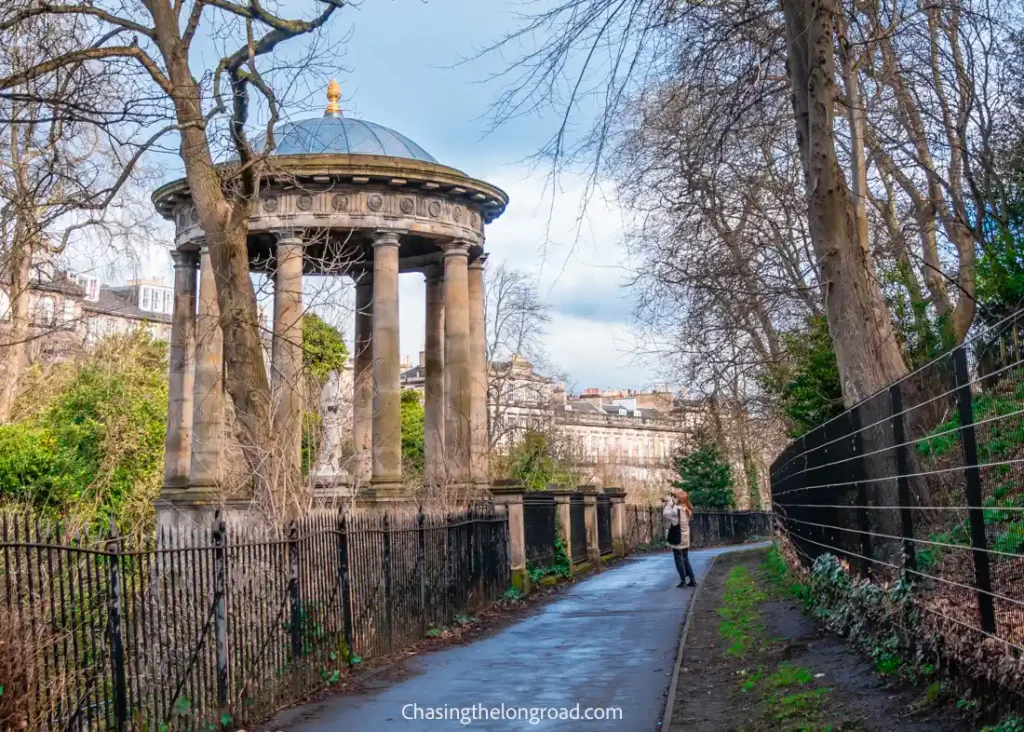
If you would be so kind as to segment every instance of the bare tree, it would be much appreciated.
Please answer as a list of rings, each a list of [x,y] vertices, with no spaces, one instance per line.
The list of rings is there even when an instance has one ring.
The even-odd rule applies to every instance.
[[[533,280],[527,273],[500,265],[486,270],[485,295],[485,323],[488,372],[489,441],[492,448],[509,442],[513,435],[526,427],[524,421],[538,426],[549,421],[555,380],[550,371],[543,343],[545,328],[550,320],[550,306],[540,298]],[[511,418],[512,412],[517,415],[516,421]]]
[[[52,333],[51,328],[30,313],[30,289],[38,266],[53,270],[70,245],[88,237],[95,251],[108,244],[124,250],[135,240],[145,239],[151,214],[141,216],[134,181],[118,177],[117,150],[108,137],[98,133],[95,123],[104,119],[99,105],[120,93],[116,81],[97,72],[82,60],[48,76],[31,78],[0,97],[0,283],[7,305],[0,314],[0,321],[10,321],[0,336],[4,367],[0,383],[0,423],[9,420],[19,381],[29,360],[29,342]],[[9,43],[0,43],[0,77],[18,74],[73,46],[77,25],[68,18],[40,16],[28,19]],[[138,120],[130,111],[121,119],[126,126]],[[55,319],[63,327],[71,326],[63,313]]]
[[[118,134],[133,153],[124,163],[125,174],[169,132],[178,135],[180,157],[214,267],[224,338],[225,386],[233,401],[236,430],[258,488],[275,490],[279,483],[273,464],[267,465],[274,437],[270,385],[262,354],[256,298],[250,277],[246,238],[248,221],[266,166],[266,157],[275,147],[274,129],[281,112],[278,89],[289,89],[296,69],[308,69],[314,60],[315,46],[288,57],[284,48],[290,40],[305,36],[313,38],[344,4],[344,0],[317,0],[308,6],[312,13],[307,19],[283,17],[256,0],[243,4],[225,0],[148,0],[141,5],[123,0],[40,3],[30,0],[14,0],[0,10],[0,42],[19,37],[36,18],[69,17],[82,26],[78,44],[0,78],[0,93],[13,95],[17,89],[38,80],[52,78],[81,63],[118,78],[126,96],[122,107],[146,107],[152,116],[148,126],[131,129],[108,124],[107,134]],[[195,42],[201,35],[220,45],[225,51],[213,67],[204,67]],[[254,103],[266,108],[262,148],[251,140],[248,128]],[[217,164],[213,154],[221,133],[234,160],[229,164]],[[296,465],[286,464],[280,480],[297,482]],[[278,416],[296,422],[299,415]]]
[[[883,178],[893,187],[901,228],[907,212],[916,217],[920,244],[903,251],[924,276],[928,315],[948,322],[952,339],[962,338],[973,319],[974,248],[1003,216],[1004,183],[992,161],[991,144],[1018,89],[999,50],[1020,20],[1006,4],[948,0],[925,7],[909,0],[860,4],[806,0],[731,0],[723,4],[685,4],[667,0],[570,0],[538,13],[491,51],[541,38],[539,45],[519,57],[508,70],[509,85],[494,107],[496,121],[554,110],[559,118],[558,130],[540,152],[554,160],[556,172],[587,158],[593,178],[605,174],[609,152],[635,126],[621,122],[638,113],[674,123],[676,97],[692,108],[663,157],[682,156],[690,176],[664,178],[653,200],[669,214],[680,201],[689,213],[699,204],[697,236],[742,240],[781,222],[775,215],[755,219],[742,200],[729,200],[737,173],[770,171],[772,165],[793,163],[811,269],[814,280],[835,341],[845,402],[855,403],[907,372],[899,335],[894,329],[877,260],[893,247],[873,247],[871,200],[885,199]],[[750,252],[718,260],[732,271],[735,312],[768,324],[760,297],[748,300]],[[579,113],[597,108],[597,119],[582,135],[572,135]],[[771,327],[759,326],[760,346],[770,347]],[[786,288],[802,287],[788,272]],[[675,184],[679,195],[658,197]]]

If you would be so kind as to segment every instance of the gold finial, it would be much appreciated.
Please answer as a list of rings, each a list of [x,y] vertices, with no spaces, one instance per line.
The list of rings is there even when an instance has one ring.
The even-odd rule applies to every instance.
[[[336,116],[341,113],[341,108],[338,103],[341,97],[341,89],[340,85],[336,79],[332,79],[327,88],[326,95],[328,100],[328,104],[325,110],[325,115]]]

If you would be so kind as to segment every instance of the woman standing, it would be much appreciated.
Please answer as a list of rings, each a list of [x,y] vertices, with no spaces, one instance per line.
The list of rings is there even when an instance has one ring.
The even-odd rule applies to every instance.
[[[680,577],[680,583],[676,586],[681,588],[687,586],[687,578],[691,587],[695,587],[697,582],[688,557],[690,538],[689,523],[693,513],[693,509],[688,494],[684,491],[678,491],[670,498],[666,500],[663,516],[669,526],[667,538],[667,542],[672,550],[675,565]]]

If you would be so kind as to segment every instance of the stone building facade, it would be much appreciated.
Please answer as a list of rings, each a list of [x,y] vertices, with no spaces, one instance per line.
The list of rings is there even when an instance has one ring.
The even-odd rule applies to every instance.
[[[673,475],[672,457],[691,441],[697,427],[706,416],[706,408],[701,402],[681,400],[666,389],[646,391],[602,391],[589,389],[578,395],[568,394],[563,383],[539,374],[528,361],[514,355],[510,360],[489,363],[488,407],[492,450],[506,450],[529,429],[558,430],[584,470],[589,483],[630,487],[664,487]],[[403,387],[422,390],[422,367],[411,367],[402,373]]]
[[[145,327],[156,340],[170,341],[172,289],[163,285],[163,279],[130,281],[122,286],[103,286],[95,276],[78,275],[41,266],[30,284],[29,295],[29,361],[56,361],[72,357],[92,347],[102,338],[114,334],[126,334]],[[0,288],[0,334],[10,326],[10,296]]]

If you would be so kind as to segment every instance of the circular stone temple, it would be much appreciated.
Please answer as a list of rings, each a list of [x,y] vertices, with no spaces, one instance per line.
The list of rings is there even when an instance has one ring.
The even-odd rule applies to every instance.
[[[266,160],[259,197],[249,219],[247,242],[250,271],[268,274],[275,284],[271,378],[276,412],[295,416],[283,435],[274,421],[280,448],[299,454],[301,442],[302,275],[349,276],[355,283],[353,434],[355,456],[350,480],[362,496],[388,496],[402,493],[398,274],[417,271],[426,277],[425,368],[426,482],[483,485],[487,479],[487,393],[482,276],[485,226],[502,214],[509,200],[503,190],[440,163],[415,142],[386,126],[344,117],[338,105],[341,89],[332,81],[324,116],[277,125],[274,151]],[[186,179],[163,185],[152,197],[159,214],[175,223],[175,305],[173,322],[167,445],[162,509],[202,503],[223,480],[226,448],[222,341],[212,265]],[[262,138],[253,147],[264,149]]]

